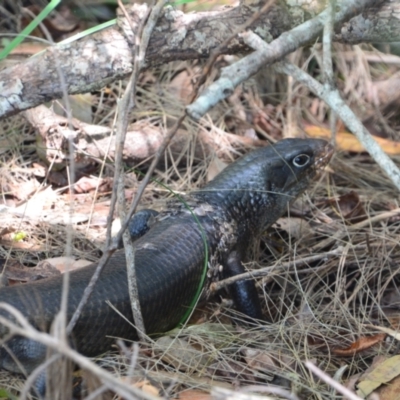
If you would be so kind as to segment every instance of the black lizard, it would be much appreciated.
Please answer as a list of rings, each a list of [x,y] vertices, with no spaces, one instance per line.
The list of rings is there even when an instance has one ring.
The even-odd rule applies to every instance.
[[[223,264],[225,277],[242,272],[241,259],[253,240],[287,211],[289,203],[305,190],[331,158],[333,148],[323,140],[285,139],[275,145],[253,151],[228,167],[204,188],[183,196],[184,204],[180,201],[171,202],[167,211],[152,217],[153,221],[149,230],[135,242],[135,259],[141,307],[147,334],[161,333],[172,329],[179,323],[191,304],[202,281],[205,265],[205,242],[208,250],[208,262]],[[95,356],[110,348],[116,337],[134,340],[137,336],[134,328],[106,303],[110,302],[127,320],[132,321],[132,313],[128,293],[125,256],[123,249],[112,256],[101,275],[73,331],[73,341],[78,351],[89,356]],[[55,277],[32,283],[0,289],[0,302],[9,303],[25,315],[32,325],[47,332],[60,306],[63,277]],[[19,360],[28,374],[44,360],[46,351],[44,346],[21,337],[12,337],[0,351],[0,367],[13,371],[20,370],[10,353]],[[232,293],[238,309],[251,317],[260,318],[261,313],[253,281],[245,281],[231,285]],[[67,318],[71,318],[96,267],[94,264],[71,273]],[[0,325],[0,339],[9,334],[5,326]],[[2,309],[0,315],[10,317]]]

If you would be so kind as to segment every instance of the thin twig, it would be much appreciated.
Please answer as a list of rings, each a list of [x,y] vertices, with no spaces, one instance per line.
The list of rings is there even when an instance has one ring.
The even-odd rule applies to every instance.
[[[376,141],[350,108],[344,101],[337,90],[327,90],[321,84],[299,68],[287,62],[281,62],[274,65],[274,69],[278,72],[284,73],[293,76],[296,80],[305,85],[315,94],[326,102],[336,113],[342,120],[349,129],[358,139],[376,162],[388,176],[394,185],[400,190],[400,171],[396,165],[382,149]]]
[[[94,363],[88,358],[80,354],[54,337],[46,333],[40,332],[32,327],[22,313],[6,303],[0,303],[0,309],[4,309],[7,313],[11,314],[16,323],[7,318],[0,316],[0,324],[6,327],[13,333],[27,338],[44,345],[51,349],[56,351],[68,358],[83,369],[87,370],[96,376],[112,390],[123,398],[131,399],[134,398],[142,398],[148,400],[155,400],[159,399],[133,386],[123,382],[122,380],[115,377],[109,372]]]
[[[166,135],[163,141],[158,149],[150,166],[140,185],[137,190],[136,195],[129,210],[127,219],[125,219],[120,231],[116,237],[115,242],[119,243],[123,233],[126,229],[129,223],[129,221],[136,209],[138,205],[146,187],[150,181],[152,175],[162,155],[186,117],[186,112],[184,112]],[[273,1],[269,1],[248,21],[236,32],[229,37],[214,50],[211,55],[202,71],[202,74],[194,86],[189,102],[192,102],[197,97],[199,89],[202,84],[206,79],[211,70],[212,66],[217,58],[222,52],[224,47],[226,47],[232,39],[236,37],[238,33],[242,31],[252,24],[266,12],[273,3]]]
[[[336,89],[327,88],[298,67],[288,62],[282,61],[272,65],[275,71],[291,76],[299,82],[303,84],[316,95],[327,103],[337,114],[347,126],[355,135],[378,164],[384,170],[391,180],[394,185],[400,190],[400,170],[379,145],[350,108],[344,101]],[[252,54],[262,59],[263,55],[268,49],[270,45],[266,44],[259,36],[249,31],[241,35],[245,42],[256,51]]]
[[[122,233],[126,230],[130,219],[138,206],[140,199],[144,191],[150,180],[152,174],[159,160],[183,121],[186,117],[186,113],[183,113],[178,119],[177,121],[166,135],[162,143],[158,149],[150,166],[140,185],[137,190],[135,198],[131,205],[128,214],[128,219],[124,221],[124,223],[114,241],[114,243],[119,243],[122,237]],[[192,94],[189,102],[192,102],[197,97],[199,88],[206,79],[217,57],[222,54],[223,48],[227,46],[232,39],[236,37],[238,33],[242,31],[248,27],[264,14],[273,3],[273,1],[269,1],[257,12],[236,32],[229,37],[215,49],[203,69],[202,74],[194,86]]]
[[[240,391],[240,392],[247,393],[252,392],[261,393],[272,394],[288,400],[300,400],[298,396],[291,392],[281,387],[270,385],[259,385],[253,384],[255,385],[244,386]]]
[[[129,112],[133,102],[133,99],[131,94],[136,84],[138,74],[140,70],[140,64],[135,62],[132,74],[120,103],[118,112],[116,130],[116,144],[117,146],[116,151],[114,181],[117,183],[114,188],[112,193],[108,218],[106,241],[106,246],[107,250],[99,261],[98,265],[88,285],[85,289],[83,296],[68,325],[67,332],[71,333],[78,320],[83,308],[92,294],[94,287],[110,257],[118,246],[114,244],[110,247],[111,237],[111,223],[118,195],[117,194],[122,168],[122,155],[127,129]],[[140,305],[134,310],[138,310],[135,320],[140,332],[144,332],[143,328],[144,326],[140,311]],[[139,25],[135,37],[139,40],[145,22],[150,14],[150,7]],[[120,241],[126,226],[124,226],[118,236]],[[137,47],[136,50],[135,54],[137,54]]]
[[[316,366],[310,361],[305,361],[305,365],[309,370],[326,383],[332,387],[337,391],[346,397],[347,399],[352,400],[362,400],[361,398],[344,386],[335,380],[320,369]]]
[[[279,60],[300,47],[316,39],[320,34],[329,16],[330,10],[325,10],[314,18],[306,22],[283,34],[268,45],[264,41],[265,47],[258,53],[253,53],[243,58],[237,62],[229,66],[222,69],[219,79],[206,88],[196,101],[187,107],[188,114],[193,118],[198,120],[214,106],[219,102],[229,97],[237,86],[248,79],[256,73],[262,68]],[[340,11],[335,14],[335,23],[343,22],[362,11],[366,8],[375,5],[376,0],[348,0],[341,3]]]
[[[67,138],[68,144],[68,163],[67,170],[69,186],[69,220],[67,230],[65,249],[67,258],[71,258],[73,234],[72,223],[74,212],[74,190],[76,166],[75,161],[75,149],[73,141],[73,137],[70,134]],[[53,332],[63,344],[67,342],[67,313],[69,286],[70,282],[69,275],[69,260],[66,264],[66,269],[62,281],[62,293],[60,306],[60,310],[54,322],[57,332]],[[62,91],[62,99],[65,105],[64,112],[65,110],[69,130],[73,132],[72,114],[72,110],[68,93],[66,81],[60,64],[56,58],[55,61],[55,66]],[[47,40],[54,45],[54,41],[50,33],[44,24],[41,23],[40,26]],[[48,52],[53,52],[55,47],[50,47]],[[49,359],[52,360],[53,356]]]
[[[384,212],[369,218],[356,224],[347,226],[345,228],[338,231],[333,235],[322,241],[318,243],[309,250],[313,252],[316,252],[326,247],[332,245],[336,241],[341,240],[344,236],[348,235],[352,231],[358,231],[366,226],[370,226],[374,223],[388,219],[396,216],[400,214],[400,208],[398,208],[390,211]]]
[[[197,81],[194,88],[192,95],[190,99],[189,104],[193,102],[198,95],[198,91],[201,85],[205,82],[207,77],[211,71],[212,67],[217,59],[222,53],[224,48],[227,47],[231,40],[233,40],[239,33],[243,32],[259,19],[270,7],[274,4],[275,0],[269,0],[260,10],[254,13],[252,17],[236,30],[233,34],[228,37],[214,50],[212,50],[206,64],[203,69],[201,77]]]
[[[335,87],[334,74],[333,76],[332,53],[332,42],[334,23],[335,6],[336,2],[335,0],[330,0],[330,3],[327,8],[327,18],[326,23],[323,30],[323,41],[322,39],[323,47],[323,65],[324,83],[331,88]]]
[[[133,109],[136,104],[136,87],[140,72],[144,65],[145,55],[148,44],[153,30],[162,11],[166,1],[164,0],[158,0],[157,3],[149,7],[150,12],[141,24],[137,34],[135,36],[135,47],[134,68],[131,77],[129,88],[125,91],[124,95],[131,99],[131,105]],[[137,333],[141,341],[147,341],[146,332],[139,299],[139,292],[137,283],[135,261],[135,249],[133,245],[128,231],[125,224],[121,229],[125,252],[129,295],[134,321],[137,328]],[[121,168],[117,182],[118,210],[121,221],[129,222],[131,215],[127,216],[125,209],[126,201],[124,191],[125,185],[123,172]],[[119,110],[125,120],[124,127],[124,134],[123,141],[118,149],[122,161],[122,154],[129,112],[130,111],[129,102],[125,102],[127,108],[124,110]]]
[[[125,232],[130,220],[138,205],[146,187],[150,181],[152,175],[162,155],[186,117],[186,112],[184,112],[166,135],[162,143],[158,149],[154,157],[152,162],[138,188],[134,199],[127,214],[127,217],[124,222],[113,243],[103,255],[100,260],[95,272],[85,291],[81,301],[76,310],[68,326],[68,332],[70,333],[75,325],[83,308],[90,296],[104,266],[109,259],[112,253],[117,247],[123,237],[123,233]],[[236,32],[227,39],[215,50],[204,68],[201,76],[194,87],[190,101],[191,102],[196,98],[202,82],[206,79],[217,56],[221,54],[223,49],[240,31],[249,26],[267,10],[271,5],[273,1],[270,1],[258,12]],[[116,170],[118,153],[117,151],[116,164]],[[113,203],[113,197],[112,195],[111,206]],[[135,320],[139,330],[139,326]]]
[[[68,142],[68,161],[67,172],[68,176],[70,201],[69,202],[69,222],[72,221],[74,213],[74,200],[73,196],[75,179],[75,150],[72,137],[70,136],[67,138]],[[68,128],[73,132],[72,115],[72,110],[66,82],[64,76],[61,66],[57,59],[55,59],[55,66],[62,92],[62,99],[65,105],[64,109],[68,123]],[[63,274],[62,293],[60,309],[60,313],[63,317],[62,321],[64,334],[66,333],[66,311],[68,302],[69,280],[69,264],[67,261],[65,273]],[[68,222],[67,233],[65,247],[65,254],[67,258],[71,257],[72,242],[73,236],[72,223]],[[39,26],[47,40],[46,43],[55,44],[51,34],[44,23],[40,23]],[[33,19],[36,17],[30,10],[26,9],[25,11]],[[48,51],[53,52],[55,47],[49,47]],[[25,115],[25,117],[30,123],[30,118]],[[52,169],[49,166],[49,171]]]
[[[332,43],[334,24],[334,20],[336,5],[336,0],[330,0],[330,4],[328,6],[329,11],[327,21],[323,31],[323,62],[324,84],[327,89],[334,90],[336,87],[334,79],[332,56]],[[336,114],[332,109],[329,115],[329,124],[331,132],[332,138],[335,138],[336,134]]]
[[[242,280],[255,279],[253,278],[263,277],[267,276],[272,271],[278,267],[281,269],[287,269],[297,267],[311,263],[329,257],[338,256],[342,254],[343,250],[342,248],[337,248],[337,249],[327,252],[283,263],[278,262],[274,265],[256,270],[240,274],[217,282],[213,282],[210,286],[210,291],[214,292],[235,282]]]
[[[41,374],[46,373],[47,368],[61,357],[61,354],[57,353],[49,357],[44,361],[31,373],[30,373],[25,382],[24,386],[19,395],[19,400],[24,400],[29,398],[30,390],[35,389],[34,385]],[[39,393],[36,394],[39,395]]]

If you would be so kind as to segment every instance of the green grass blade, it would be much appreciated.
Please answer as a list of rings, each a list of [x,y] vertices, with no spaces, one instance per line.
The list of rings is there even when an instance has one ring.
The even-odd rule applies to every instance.
[[[26,38],[54,9],[62,0],[51,0],[51,2],[40,12],[38,16],[28,24],[28,26],[24,28],[22,32],[6,46],[0,53],[0,60],[4,58]]]

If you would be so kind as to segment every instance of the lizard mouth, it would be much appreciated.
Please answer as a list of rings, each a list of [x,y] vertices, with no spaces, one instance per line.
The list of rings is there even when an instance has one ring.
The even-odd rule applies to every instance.
[[[315,156],[315,168],[317,172],[321,172],[331,159],[334,152],[334,148],[330,143],[326,142],[317,152]]]

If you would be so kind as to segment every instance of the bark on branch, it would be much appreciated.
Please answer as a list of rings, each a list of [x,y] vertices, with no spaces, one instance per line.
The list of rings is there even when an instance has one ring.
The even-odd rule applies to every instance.
[[[120,17],[118,25],[94,35],[69,44],[53,46],[43,53],[24,62],[0,72],[0,118],[11,115],[62,96],[62,89],[58,71],[63,74],[67,92],[71,94],[88,92],[98,90],[113,81],[126,77],[132,70],[132,57],[131,39],[123,33],[124,20]],[[166,7],[150,41],[146,58],[146,66],[164,63],[174,60],[185,60],[209,57],[210,52],[236,31],[237,27],[249,19],[258,8],[262,7],[263,1],[259,2],[247,0],[238,7],[193,14],[184,14],[170,7]],[[337,33],[335,40],[354,43],[359,42],[377,41],[381,36],[386,40],[400,40],[400,0],[393,1],[385,0],[376,4],[344,25],[336,27]],[[269,9],[266,15],[254,24],[251,29],[268,42],[313,17],[313,11],[285,5],[283,1],[278,3]],[[237,37],[224,49],[224,53],[232,54],[249,51],[241,38]],[[139,19],[143,11],[140,5],[133,5],[130,13]],[[366,3],[362,0],[357,0],[361,5]]]

